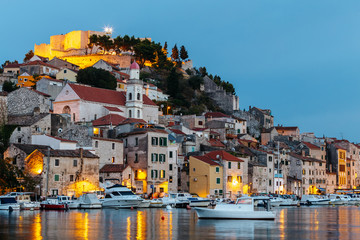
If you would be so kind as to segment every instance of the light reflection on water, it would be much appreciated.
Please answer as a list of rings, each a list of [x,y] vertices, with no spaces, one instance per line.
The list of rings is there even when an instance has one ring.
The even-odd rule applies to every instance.
[[[194,210],[178,209],[167,210],[163,209],[115,210],[111,209],[95,210],[49,211],[15,211],[11,213],[4,211],[0,212],[0,239],[7,239],[72,239],[181,239],[236,239],[240,238],[253,239],[271,238],[284,239],[357,239],[360,233],[360,208],[353,206],[345,206],[335,207],[318,207],[284,208],[275,210],[278,218],[274,221],[252,221],[230,220],[198,220]]]

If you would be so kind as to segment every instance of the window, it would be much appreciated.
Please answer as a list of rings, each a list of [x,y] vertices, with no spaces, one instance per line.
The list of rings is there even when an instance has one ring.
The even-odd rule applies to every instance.
[[[269,168],[269,173],[271,173],[271,168]]]
[[[242,183],[242,176],[237,176],[237,179],[238,183]]]
[[[345,165],[340,165],[340,170],[341,172],[345,172]]]
[[[160,178],[165,178],[165,170],[160,170]]]
[[[112,148],[114,151],[115,147],[115,143],[112,143]]]
[[[193,169],[194,173],[196,170],[194,167]]]
[[[173,152],[171,150],[169,153],[169,158],[173,158]]]
[[[77,160],[75,158],[73,161],[73,166],[76,167],[77,167]]]
[[[239,161],[238,163],[237,166],[238,164],[238,169],[241,169],[241,163]]]
[[[76,116],[74,112],[73,115],[73,120],[75,123]]]
[[[269,186],[272,186],[272,182],[270,178],[269,182]]]
[[[151,177],[152,179],[156,179],[158,176],[158,171],[156,170],[151,170]]]
[[[135,158],[134,162],[137,163],[138,163],[138,155],[139,154],[135,153]]]
[[[129,147],[128,146],[128,139],[125,139],[125,148]]]
[[[21,138],[18,138],[18,143],[21,143]]]
[[[228,182],[232,182],[232,176],[228,176],[228,180],[227,178]]]
[[[54,181],[59,181],[59,175],[55,174],[57,175],[54,175]]]
[[[154,162],[158,161],[158,154],[154,153],[151,155],[152,162]]]
[[[199,125],[203,125],[203,121],[199,121],[198,123]]]
[[[21,127],[17,127],[17,131],[21,131]]]
[[[228,162],[228,168],[231,169],[231,162]]]
[[[94,120],[98,119],[97,118],[97,114],[94,114]]]
[[[140,93],[137,93],[137,100],[140,100]]]
[[[65,68],[63,72],[66,73],[67,73],[67,70]]]
[[[138,146],[138,137],[136,137],[135,140],[135,146]]]
[[[272,156],[269,156],[269,162],[272,162]]]
[[[23,82],[27,82],[27,78],[22,79],[25,81]]]
[[[129,93],[128,98],[129,96],[129,100],[132,100],[132,93]]]
[[[140,114],[140,110],[137,110],[137,118],[140,119],[141,118]]]
[[[173,177],[171,176],[169,176],[169,182],[172,183],[173,181]]]
[[[115,157],[112,157],[112,161],[111,159],[112,163],[115,163]]]
[[[220,178],[216,178],[216,184],[220,184]]]
[[[132,118],[132,112],[133,111],[129,110],[129,118]]]
[[[74,175],[70,175],[70,182],[73,182],[74,180]]]
[[[55,166],[59,166],[59,159],[55,159]]]
[[[220,172],[220,168],[218,167],[216,167],[216,173],[219,173]]]
[[[165,154],[159,154],[159,162],[163,162],[164,164],[165,160]]]
[[[173,169],[173,165],[171,164],[169,164],[169,171],[172,171]]]
[[[167,138],[165,138],[161,137],[160,140],[160,144],[158,145],[163,146],[167,146]]]
[[[152,145],[158,145],[158,138],[156,137],[152,137]]]
[[[98,148],[98,141],[95,141],[95,148]]]

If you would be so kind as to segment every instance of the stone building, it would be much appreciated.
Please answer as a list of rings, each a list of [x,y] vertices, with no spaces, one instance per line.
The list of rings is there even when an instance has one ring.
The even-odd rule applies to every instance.
[[[239,100],[238,96],[232,94],[225,91],[222,87],[217,85],[214,81],[207,76],[206,76],[202,79],[204,79],[204,90],[211,99],[214,100],[219,107],[229,114],[233,113],[233,111],[239,110]]]
[[[36,84],[36,90],[45,94],[50,95],[51,105],[51,110],[52,108],[52,102],[54,101],[65,85],[66,82],[61,80],[46,77],[42,77]]]
[[[8,94],[8,115],[11,116],[30,115],[42,113],[48,113],[51,105],[50,99],[50,95],[34,90],[26,88],[20,88]]]
[[[144,129],[136,129],[131,132],[122,134],[121,136],[124,142],[124,164],[131,166],[135,177],[133,184],[136,189],[137,193],[160,193],[169,191],[169,186],[172,182],[177,183],[177,179],[174,178],[175,176],[169,173],[173,173],[174,169],[170,170],[170,165],[173,160],[169,161],[170,157],[168,134],[164,129],[146,128]],[[176,159],[177,155],[172,152],[172,158]]]
[[[81,149],[75,150],[46,150],[38,149],[29,155],[25,160],[26,165],[25,169],[30,172],[34,176],[40,177],[41,180],[40,187],[41,196],[56,195],[66,195],[71,196],[75,195],[77,197],[84,192],[99,190],[99,157],[86,150]]]
[[[336,175],[336,187],[338,188],[347,189],[351,188],[352,185],[350,181],[351,177],[351,175],[350,177],[351,172],[347,173],[349,172],[351,167],[349,167],[350,161],[347,161],[348,158],[346,149],[340,146],[335,143],[328,143],[326,147],[327,151],[327,160],[326,164],[327,166],[327,170],[331,173],[335,173]]]
[[[0,92],[0,126],[1,126],[7,123],[8,114],[7,107],[7,97],[8,93],[6,92]]]
[[[284,136],[288,136],[290,141],[299,141],[300,139],[300,131],[298,127],[291,127],[277,126],[275,128],[279,135]]]
[[[16,165],[19,169],[24,170],[25,168],[25,160],[27,156],[34,152],[36,149],[47,150],[50,146],[42,145],[24,144],[20,144],[12,143],[7,149],[4,153],[4,158],[6,159],[7,158],[12,159],[12,164]]]
[[[30,75],[46,75],[50,76],[55,77],[57,73],[58,73],[60,69],[59,68],[44,62],[40,61],[31,61],[33,62],[28,62],[20,65],[20,74],[27,73]]]
[[[271,110],[269,109],[262,109],[255,107],[253,107],[249,106],[249,112],[260,122],[260,126],[263,128],[267,129],[273,127],[274,125],[274,118],[271,113]]]
[[[123,164],[124,160],[123,147],[123,140],[104,138],[96,137],[92,137],[92,148],[97,156],[99,156],[99,167],[101,170],[104,165],[115,164]]]
[[[52,65],[60,69],[66,68],[69,69],[77,71],[79,70],[79,66],[75,64],[69,62],[65,60],[57,58],[58,57],[55,57],[49,61],[48,64]]]
[[[51,114],[47,113],[40,113],[42,114],[37,114],[33,116],[29,115],[21,116],[13,116],[9,117],[8,124],[17,126],[13,132],[10,137],[10,143],[31,144],[31,139],[32,135],[36,135],[49,134],[51,133]]]

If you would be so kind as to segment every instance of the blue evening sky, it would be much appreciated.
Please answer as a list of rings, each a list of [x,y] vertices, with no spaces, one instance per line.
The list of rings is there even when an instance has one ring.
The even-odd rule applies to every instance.
[[[185,46],[196,67],[206,66],[209,73],[220,75],[223,79],[232,82],[240,99],[240,109],[256,106],[260,108],[270,108],[275,116],[275,123],[290,126],[299,126],[301,132],[314,132],[317,136],[342,137],[357,142],[360,134],[359,120],[360,62],[360,1],[308,0],[297,1],[281,0],[236,0],[232,1],[192,0],[174,1],[168,0],[136,1],[109,0],[105,1],[56,1],[0,0],[1,37],[0,62],[7,60],[22,60],[26,52],[33,48],[34,44],[49,43],[50,36],[69,32],[73,30],[101,30],[107,24],[114,28],[114,36],[127,34],[142,37],[151,37],[154,41],[163,43],[167,41],[170,48],[176,43]]]

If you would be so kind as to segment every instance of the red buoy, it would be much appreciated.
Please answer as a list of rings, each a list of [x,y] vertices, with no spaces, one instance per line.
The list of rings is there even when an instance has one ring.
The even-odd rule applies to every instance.
[[[131,211],[132,210],[135,208],[131,207]]]
[[[161,218],[163,221],[165,219],[163,215]]]
[[[191,208],[188,204],[186,207],[189,211]]]

